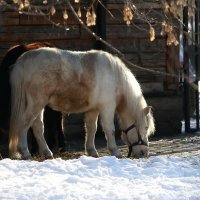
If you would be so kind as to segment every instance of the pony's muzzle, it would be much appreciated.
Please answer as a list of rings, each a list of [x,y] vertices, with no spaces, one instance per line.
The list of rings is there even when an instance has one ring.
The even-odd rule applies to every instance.
[[[136,145],[132,147],[132,150],[131,157],[139,159],[140,158],[147,158],[149,155],[149,147],[145,145]]]

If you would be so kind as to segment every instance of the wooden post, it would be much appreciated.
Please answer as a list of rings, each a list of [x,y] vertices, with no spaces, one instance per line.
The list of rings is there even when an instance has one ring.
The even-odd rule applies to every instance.
[[[184,32],[183,37],[183,41],[184,57],[184,61],[183,65],[184,71],[184,104],[184,108],[185,126],[185,132],[189,132],[190,130],[190,108],[189,110],[190,101],[189,97],[190,95],[189,84],[187,78],[189,75],[189,65],[188,48],[188,39],[186,33],[188,33],[188,8],[186,7],[184,8],[183,17],[183,22],[184,26],[183,30]]]
[[[104,7],[99,3],[98,2],[96,14],[97,15],[96,26],[96,34],[104,40],[106,40],[106,8],[105,10],[106,6],[106,0],[101,0],[101,2],[104,6]],[[101,50],[106,50],[106,46],[100,41],[96,41],[95,48]]]

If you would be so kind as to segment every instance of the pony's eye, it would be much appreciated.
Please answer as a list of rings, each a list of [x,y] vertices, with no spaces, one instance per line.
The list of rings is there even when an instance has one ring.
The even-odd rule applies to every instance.
[[[145,127],[145,130],[148,130],[148,127]]]

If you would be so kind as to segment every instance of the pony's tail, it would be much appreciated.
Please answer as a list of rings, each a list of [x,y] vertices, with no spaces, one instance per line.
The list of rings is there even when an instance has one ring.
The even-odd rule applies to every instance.
[[[12,68],[10,79],[11,85],[11,116],[10,121],[9,140],[9,152],[10,156],[15,158],[18,157],[17,150],[18,152],[18,145],[20,132],[20,127],[22,127],[23,123],[22,115],[25,111],[25,101],[26,103],[25,96],[25,92],[22,86],[23,86],[24,79],[23,76],[23,69],[22,65],[20,68],[19,64],[16,64],[12,66],[13,70]]]

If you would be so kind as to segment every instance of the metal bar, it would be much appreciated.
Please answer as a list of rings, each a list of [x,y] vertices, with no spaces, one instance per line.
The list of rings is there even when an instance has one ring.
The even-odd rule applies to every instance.
[[[196,3],[196,9],[197,7],[195,14],[195,61],[196,77],[196,82],[195,80],[196,85],[200,85],[198,84],[200,79],[199,60],[200,55],[199,48],[199,32],[200,34],[199,27],[199,4],[197,0]],[[199,120],[200,115],[199,112],[199,88],[198,88],[195,93],[196,93],[196,128],[198,131],[200,127]]]
[[[186,77],[190,76],[189,75],[189,65],[188,48],[188,35],[187,37],[188,29],[188,7],[185,7],[183,11],[183,25],[184,23],[183,30],[183,40],[184,60],[183,64],[184,74],[184,97],[183,101],[184,109],[185,127],[185,132],[190,132],[190,114],[189,104],[190,106],[189,97],[189,85]]]

